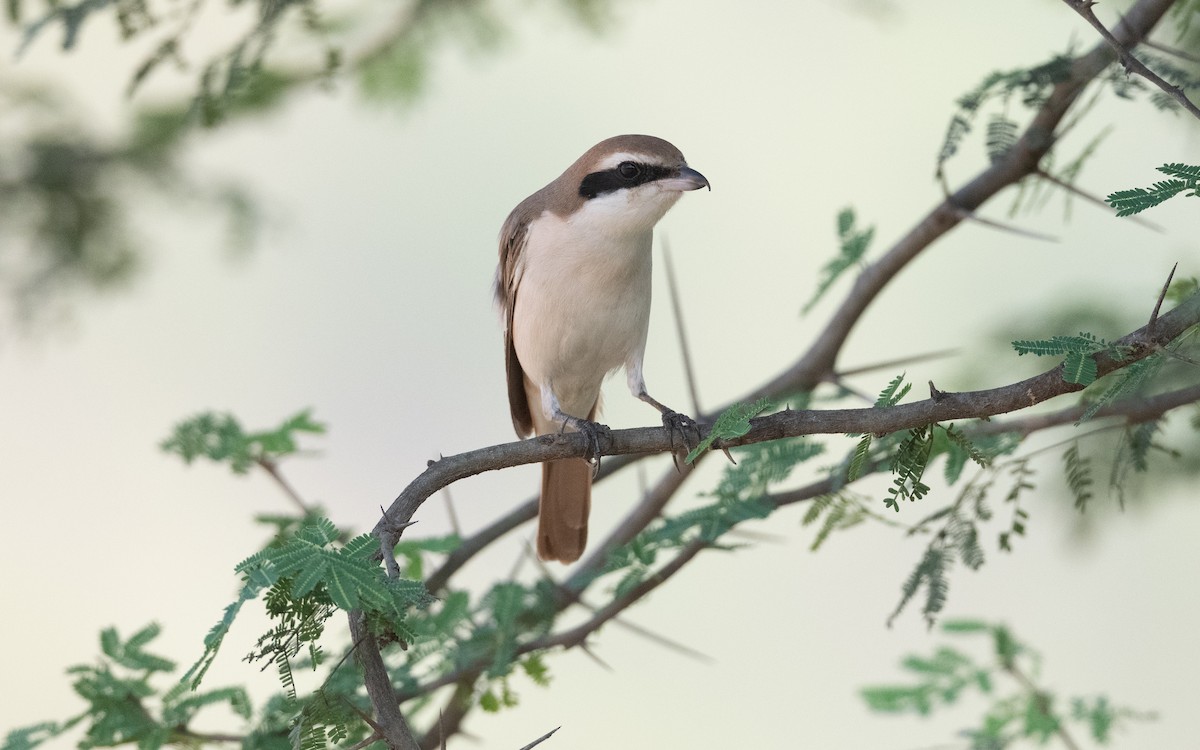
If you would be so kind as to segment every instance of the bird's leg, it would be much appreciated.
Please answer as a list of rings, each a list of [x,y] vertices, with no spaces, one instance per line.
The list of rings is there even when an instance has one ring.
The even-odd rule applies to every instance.
[[[632,394],[639,399],[649,404],[658,410],[662,416],[662,423],[669,433],[673,455],[675,446],[675,433],[679,434],[685,447],[689,450],[694,446],[689,434],[689,429],[695,433],[697,442],[699,438],[699,429],[697,423],[687,415],[675,411],[656,400],[648,394],[642,371],[642,355],[639,350],[626,364],[627,384]]]
[[[696,434],[698,440],[699,430],[698,425],[691,417],[673,410],[656,400],[647,393],[643,384],[642,388],[635,392],[636,397],[649,404],[658,410],[662,416],[662,424],[669,432],[673,451],[675,444],[675,433],[679,434],[685,447],[689,450],[694,446],[689,434],[689,430]]]

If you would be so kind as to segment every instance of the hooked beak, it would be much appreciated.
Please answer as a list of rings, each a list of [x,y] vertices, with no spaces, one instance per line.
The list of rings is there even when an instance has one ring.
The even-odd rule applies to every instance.
[[[681,191],[689,191],[704,188],[712,189],[708,180],[699,172],[685,165],[681,167],[676,175],[662,180],[661,184],[664,189]]]

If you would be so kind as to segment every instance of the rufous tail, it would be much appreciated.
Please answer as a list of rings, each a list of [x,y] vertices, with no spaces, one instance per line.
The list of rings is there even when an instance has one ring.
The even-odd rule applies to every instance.
[[[592,466],[583,459],[572,458],[544,462],[543,467],[537,538],[537,551],[541,560],[556,560],[567,564],[579,559],[586,545],[592,480]]]

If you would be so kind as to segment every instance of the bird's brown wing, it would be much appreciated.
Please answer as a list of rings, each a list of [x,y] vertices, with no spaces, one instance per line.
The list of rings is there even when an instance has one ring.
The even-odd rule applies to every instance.
[[[527,201],[519,205],[509,216],[502,229],[499,244],[499,262],[495,292],[496,299],[501,308],[504,321],[505,359],[508,395],[513,425],[518,437],[524,438],[535,430],[526,391],[526,377],[517,356],[513,335],[513,320],[520,277],[520,260],[527,240],[529,223],[533,219],[526,207]]]

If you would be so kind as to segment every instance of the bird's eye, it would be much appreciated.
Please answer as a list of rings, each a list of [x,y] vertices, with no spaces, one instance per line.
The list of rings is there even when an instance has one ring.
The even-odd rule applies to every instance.
[[[641,172],[641,167],[636,163],[629,161],[625,161],[618,165],[617,170],[621,177],[627,180],[631,180],[637,178]]]

